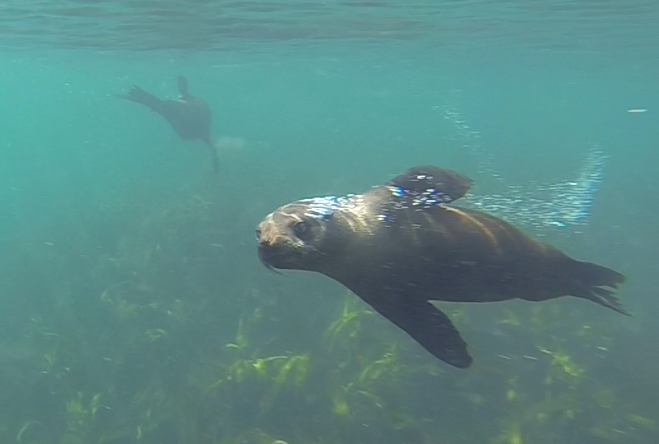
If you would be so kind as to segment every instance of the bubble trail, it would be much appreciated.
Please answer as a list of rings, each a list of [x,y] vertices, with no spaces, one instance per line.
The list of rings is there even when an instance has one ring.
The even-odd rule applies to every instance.
[[[554,183],[519,185],[512,185],[505,182],[501,174],[494,170],[492,164],[493,154],[482,145],[480,131],[473,129],[459,111],[449,103],[442,106],[443,117],[452,124],[456,132],[464,140],[462,145],[478,162],[478,174],[483,174],[494,178],[506,187],[505,193],[481,195],[469,193],[462,201],[465,206],[484,211],[512,222],[535,228],[541,232],[558,228],[571,228],[574,233],[578,232],[579,228],[587,225],[595,195],[604,176],[604,168],[607,157],[597,144],[588,150],[584,164],[574,179]]]

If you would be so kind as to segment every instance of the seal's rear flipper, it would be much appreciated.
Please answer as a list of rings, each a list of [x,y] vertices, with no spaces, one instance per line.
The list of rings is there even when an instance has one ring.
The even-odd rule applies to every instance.
[[[119,97],[138,103],[142,104],[148,107],[155,112],[162,113],[165,101],[144,90],[138,86],[134,86],[129,92],[128,94],[122,95]]]
[[[626,280],[624,275],[606,267],[592,263],[572,260],[569,266],[574,270],[571,272],[574,288],[569,294],[592,301],[626,315],[631,316],[631,314],[626,310],[610,288],[615,289]]]
[[[216,145],[209,139],[205,140],[204,141],[204,142],[208,147],[210,151],[212,164],[212,173],[216,175],[219,171],[219,160]]]
[[[372,300],[367,301],[376,311],[405,331],[429,352],[440,360],[458,368],[466,368],[471,365],[472,359],[468,352],[465,341],[461,338],[460,334],[446,314],[441,311],[429,302],[412,300],[403,296],[388,300],[384,297],[378,297],[374,304]]]

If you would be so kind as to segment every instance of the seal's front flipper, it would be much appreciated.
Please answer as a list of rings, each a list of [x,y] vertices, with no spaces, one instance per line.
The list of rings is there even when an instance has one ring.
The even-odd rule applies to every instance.
[[[121,97],[134,102],[142,104],[148,107],[153,111],[160,113],[162,113],[164,107],[165,101],[144,90],[138,86],[134,86],[126,95],[122,95]]]
[[[468,352],[465,341],[461,338],[460,334],[446,314],[427,301],[414,301],[404,297],[386,300],[386,297],[378,297],[375,301],[366,300],[375,310],[406,332],[429,352],[441,360],[453,366],[460,368],[466,368],[471,365],[472,359]]]
[[[418,205],[422,202],[447,203],[461,198],[470,188],[473,182],[469,177],[455,171],[434,166],[415,166],[384,184],[391,187],[397,200],[404,202],[407,206]]]

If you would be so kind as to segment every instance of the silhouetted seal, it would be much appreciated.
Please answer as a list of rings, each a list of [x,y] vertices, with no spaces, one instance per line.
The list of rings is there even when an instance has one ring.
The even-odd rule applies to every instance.
[[[531,238],[507,222],[485,213],[448,205],[468,192],[473,181],[460,173],[432,166],[416,166],[382,185],[357,195],[304,199],[282,206],[266,217],[257,227],[258,255],[267,267],[316,271],[333,278],[347,287],[382,315],[402,329],[436,357],[456,367],[465,368],[473,362],[465,343],[447,316],[428,301],[433,300],[460,302],[489,302],[517,298],[532,301],[542,301],[568,295],[587,299],[627,315],[612,290],[624,281],[623,275],[606,267],[573,259],[552,246]]]
[[[174,129],[178,136],[184,140],[201,140],[207,145],[211,152],[213,173],[217,173],[219,166],[219,162],[216,150],[211,138],[212,113],[209,106],[203,99],[189,94],[187,81],[185,77],[179,75],[177,79],[180,96],[177,100],[163,100],[147,92],[138,86],[133,86],[129,93],[120,97],[142,104],[164,117]]]

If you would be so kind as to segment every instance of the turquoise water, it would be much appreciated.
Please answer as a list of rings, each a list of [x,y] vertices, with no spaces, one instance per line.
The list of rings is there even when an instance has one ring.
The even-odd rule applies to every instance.
[[[659,33],[659,4],[648,1],[414,1],[211,2],[207,1],[9,1],[0,2],[0,407],[0,441],[26,443],[360,443],[653,443],[659,434],[657,315],[657,188]],[[609,266],[628,276],[619,297],[634,316],[628,318],[571,297],[534,305],[517,301],[475,305],[443,304],[468,341],[475,363],[469,370],[455,370],[437,361],[391,325],[374,316],[356,297],[322,276],[302,273],[270,274],[256,258],[254,226],[277,206],[298,198],[360,192],[418,164],[436,164],[461,171],[476,181],[464,204],[496,214],[578,258]],[[221,159],[220,174],[211,175],[207,149],[199,142],[182,142],[158,115],[114,96],[136,84],[161,97],[175,97],[177,74],[186,75],[192,93],[203,97],[214,111],[213,136]]]

